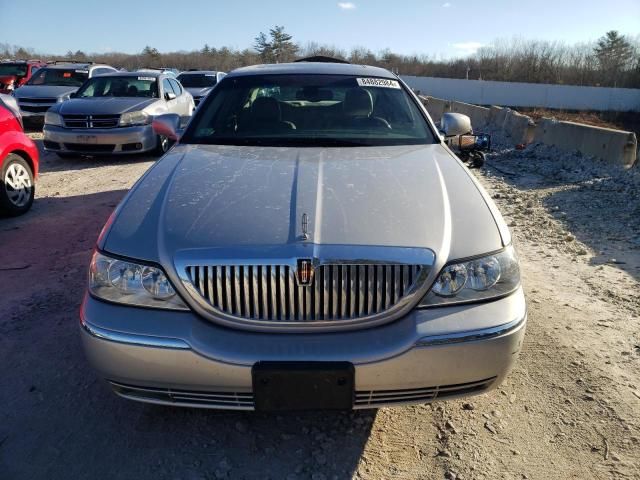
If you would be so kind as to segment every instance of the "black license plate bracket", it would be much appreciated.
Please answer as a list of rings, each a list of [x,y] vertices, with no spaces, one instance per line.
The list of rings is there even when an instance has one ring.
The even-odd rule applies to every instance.
[[[353,407],[355,372],[353,364],[346,362],[257,362],[252,369],[252,373],[255,408],[260,411],[322,410],[347,410]]]

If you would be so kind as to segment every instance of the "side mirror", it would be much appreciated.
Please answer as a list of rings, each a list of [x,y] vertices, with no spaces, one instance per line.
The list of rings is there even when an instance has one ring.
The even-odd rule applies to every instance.
[[[472,128],[470,119],[468,116],[458,113],[444,113],[441,120],[441,127],[440,129],[447,137],[467,134],[472,132]]]
[[[171,113],[157,116],[153,119],[152,126],[153,129],[156,134],[161,135],[173,141],[178,141],[181,133],[180,128],[181,119],[179,115]]]
[[[165,99],[168,101],[175,99],[176,97],[175,93],[171,92],[165,92]]]
[[[77,93],[75,92],[71,92],[73,93],[70,93],[69,97],[71,98],[75,98],[77,97]]]

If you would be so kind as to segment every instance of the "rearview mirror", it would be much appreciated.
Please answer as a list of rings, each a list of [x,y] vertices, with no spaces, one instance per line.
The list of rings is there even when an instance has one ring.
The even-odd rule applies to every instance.
[[[472,132],[471,122],[468,116],[458,113],[444,113],[441,120],[441,131],[446,136],[454,136],[467,134]]]
[[[176,97],[175,93],[171,92],[165,92],[165,99],[168,101],[175,99]]]
[[[181,120],[179,115],[171,113],[157,116],[153,119],[152,126],[153,129],[156,134],[161,135],[173,141],[178,141],[181,133],[180,126]]]

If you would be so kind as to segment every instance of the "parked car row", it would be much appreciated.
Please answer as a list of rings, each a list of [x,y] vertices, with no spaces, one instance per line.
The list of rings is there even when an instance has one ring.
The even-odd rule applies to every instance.
[[[195,71],[183,72],[177,79],[177,70],[165,67],[158,69],[140,69],[134,72],[122,72],[111,66],[102,64],[59,62],[47,64],[33,62],[2,63],[0,69],[22,75],[20,89],[9,89],[17,101],[21,113],[25,121],[44,125],[44,150],[56,152],[61,158],[77,155],[138,153],[152,151],[160,155],[168,150],[170,143],[168,138],[153,133],[151,125],[154,116],[166,113],[174,113],[182,117],[189,117],[201,99],[205,97],[223,76],[223,72],[209,71]],[[15,76],[4,80],[3,85],[16,84]],[[188,83],[188,88],[182,85],[180,79]]]
[[[195,108],[193,98],[173,76],[154,71],[146,72],[121,72],[97,76],[86,81],[77,92],[72,93],[69,100],[55,105],[46,112],[44,128],[44,148],[63,157],[81,154],[123,154],[153,151],[160,156],[169,149],[169,139],[164,136],[154,134],[151,124],[154,116],[172,112],[184,118],[190,116]]]

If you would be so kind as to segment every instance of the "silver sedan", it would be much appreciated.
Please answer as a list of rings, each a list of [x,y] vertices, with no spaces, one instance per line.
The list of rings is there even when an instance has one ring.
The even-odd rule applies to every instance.
[[[153,72],[118,73],[103,75],[89,80],[68,100],[52,107],[45,113],[44,140],[45,150],[54,152],[63,157],[81,154],[125,154],[145,152],[153,150],[159,155],[165,154],[171,144],[166,136],[156,134],[151,126],[154,116],[171,113],[184,117],[190,117],[195,107],[193,98],[174,77],[151,71]]]
[[[468,119],[453,116],[440,133],[415,95],[398,77],[383,69],[344,64],[304,63],[249,67],[229,73],[203,101],[185,131],[180,131],[178,115],[164,115],[153,121],[157,132],[179,143],[138,182],[117,209],[100,236],[90,267],[90,280],[81,311],[81,333],[88,359],[119,395],[129,399],[171,405],[245,410],[348,409],[433,401],[483,393],[500,385],[514,363],[523,341],[527,314],[516,254],[506,225],[491,199],[444,142],[445,136],[468,132]]]

